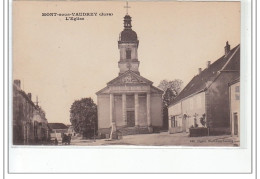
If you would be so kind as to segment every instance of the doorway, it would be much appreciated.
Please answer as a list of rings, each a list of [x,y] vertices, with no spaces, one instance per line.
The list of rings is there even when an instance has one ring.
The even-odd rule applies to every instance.
[[[187,122],[186,121],[187,115],[185,114],[183,115],[182,126],[182,132],[186,132],[186,124]]]
[[[135,125],[135,112],[133,111],[127,111],[127,126],[130,127],[134,127]]]
[[[234,135],[238,135],[238,117],[237,113],[234,113]]]

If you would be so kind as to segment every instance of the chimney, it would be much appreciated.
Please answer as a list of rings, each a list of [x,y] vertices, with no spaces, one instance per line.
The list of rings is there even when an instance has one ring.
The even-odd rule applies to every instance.
[[[31,101],[32,98],[32,95],[33,94],[29,93],[27,95]]]
[[[230,45],[229,44],[227,40],[226,45],[224,49],[225,49],[225,56],[229,53],[230,49]]]
[[[207,61],[207,68],[209,68],[211,64],[211,61]]]
[[[202,68],[198,68],[198,73],[199,75],[202,71]]]
[[[21,81],[19,80],[14,80],[14,84],[18,86],[20,89],[21,87]]]

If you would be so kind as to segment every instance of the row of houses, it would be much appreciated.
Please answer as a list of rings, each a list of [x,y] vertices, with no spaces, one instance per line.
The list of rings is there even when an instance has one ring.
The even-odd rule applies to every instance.
[[[30,93],[26,94],[21,88],[21,81],[19,80],[14,80],[13,87],[13,119],[12,123],[13,127],[13,134],[12,132],[13,138],[13,144],[16,145],[21,145],[43,143],[48,141],[50,137],[50,129],[48,126],[48,122],[45,116],[45,112],[43,110],[38,104],[38,101],[35,105],[32,99],[32,94]]]
[[[168,108],[169,120],[169,133],[185,132],[189,132],[191,128],[207,128],[209,135],[219,135],[226,134],[239,135],[240,101],[239,97],[240,95],[240,45],[238,45],[231,50],[227,41],[224,48],[225,52],[223,56],[218,59],[212,64],[208,60],[207,66],[203,71],[200,67],[197,75],[192,78],[192,79],[174,100]]]
[[[43,144],[50,144],[52,138],[61,138],[64,133],[70,134],[74,137],[76,134],[72,125],[68,126],[62,123],[48,123],[48,120],[46,118],[45,113],[42,108],[38,104],[38,100],[34,103],[32,100],[32,94],[30,93],[26,94],[21,88],[21,80],[14,80],[13,85],[13,119],[12,124],[13,128],[12,133],[13,137],[13,145],[20,145]]]

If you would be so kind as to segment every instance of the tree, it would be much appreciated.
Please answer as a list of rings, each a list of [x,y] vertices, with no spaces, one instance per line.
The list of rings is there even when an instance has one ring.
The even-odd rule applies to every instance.
[[[158,88],[162,89],[164,91],[163,98],[163,126],[166,130],[168,127],[168,108],[171,103],[180,92],[182,88],[182,84],[183,84],[182,80],[176,79],[172,81],[164,80],[162,80],[158,86]]]
[[[83,136],[84,137],[90,137],[94,136],[94,129],[96,132],[97,126],[97,106],[91,98],[83,98],[80,100],[75,100],[70,109],[70,119],[71,123],[74,128],[75,132],[81,133]]]
[[[170,88],[173,93],[175,97],[179,94],[182,88],[183,81],[179,79],[177,79],[170,81],[163,79],[165,80],[162,80],[158,86],[158,88],[162,89],[165,93],[167,89]]]
[[[206,114],[204,113],[200,119],[200,123],[201,123],[203,127],[206,127]]]
[[[176,96],[170,88],[167,88],[163,95],[163,105],[166,107],[168,107],[173,100]]]

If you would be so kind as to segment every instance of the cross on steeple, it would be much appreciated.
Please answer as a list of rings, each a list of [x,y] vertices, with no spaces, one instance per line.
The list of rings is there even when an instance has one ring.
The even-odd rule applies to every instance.
[[[130,6],[128,6],[128,1],[126,1],[126,6],[123,7],[126,8],[126,13],[128,16],[128,8],[130,8]]]

